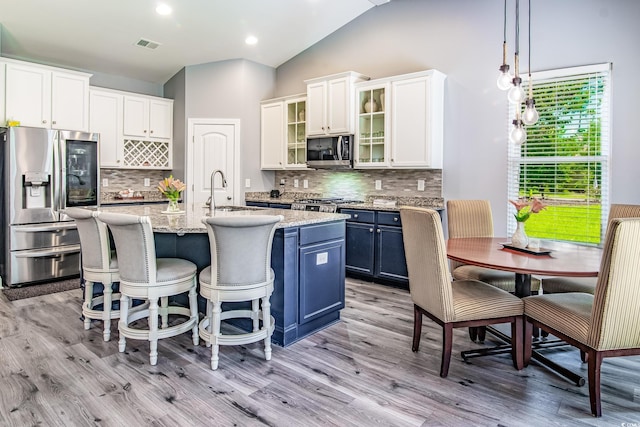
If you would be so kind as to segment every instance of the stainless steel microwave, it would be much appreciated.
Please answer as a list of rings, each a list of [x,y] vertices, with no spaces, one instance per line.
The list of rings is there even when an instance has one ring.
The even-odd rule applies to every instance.
[[[338,136],[332,136],[316,138],[307,138],[307,166],[311,168],[353,168],[353,147],[354,135],[340,135]]]

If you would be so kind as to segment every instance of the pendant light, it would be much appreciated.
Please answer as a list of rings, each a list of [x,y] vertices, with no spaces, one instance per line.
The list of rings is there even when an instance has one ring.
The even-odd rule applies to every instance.
[[[522,121],[527,125],[532,125],[536,123],[539,118],[539,114],[535,107],[535,101],[533,97],[532,87],[531,68],[531,0],[529,0],[528,23],[528,29],[529,33],[528,38],[529,50],[528,54],[529,58],[528,64],[529,68],[528,73],[528,97],[525,102],[525,109],[523,113]]]
[[[527,137],[526,131],[523,125],[523,121],[520,118],[519,112],[517,112],[516,117],[512,122],[514,126],[510,134],[510,140],[514,143],[519,145],[525,142]]]
[[[509,71],[510,66],[506,63],[507,51],[506,35],[507,29],[507,0],[504,0],[504,9],[503,32],[503,62],[499,69],[501,73],[500,74],[497,80],[497,85],[499,89],[503,90],[507,90],[511,87],[513,76]]]
[[[519,104],[523,102],[525,98],[525,93],[521,86],[522,80],[519,75],[519,0],[516,0],[516,13],[515,36],[514,72],[513,85],[509,90],[508,95],[509,102],[516,104]]]

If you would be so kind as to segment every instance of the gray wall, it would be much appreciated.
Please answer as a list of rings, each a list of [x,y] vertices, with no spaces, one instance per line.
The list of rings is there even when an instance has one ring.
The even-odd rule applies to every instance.
[[[186,164],[185,160],[186,122],[186,70],[184,67],[168,81],[164,86],[164,92],[166,97],[174,100],[173,109],[173,168],[172,172],[175,177],[184,181],[186,176],[185,166]]]
[[[496,233],[506,234],[507,202],[507,106],[506,93],[498,90],[495,83],[502,60],[502,0],[393,0],[387,4],[372,9],[277,69],[276,97],[305,91],[304,79],[350,70],[355,70],[374,78],[433,68],[448,74],[445,92],[445,140],[443,178],[443,195],[446,199],[467,198],[487,198],[492,202]],[[613,62],[611,203],[640,203],[640,194],[635,183],[640,182],[640,147],[635,136],[635,112],[640,83],[635,74],[640,67],[640,57],[637,53],[640,29],[636,22],[640,14],[640,2],[635,0],[534,0],[532,7],[532,71],[608,62]],[[527,68],[527,1],[521,3],[521,67]],[[513,29],[509,28],[510,62],[513,70]],[[513,27],[514,17],[511,11],[508,19]]]
[[[242,200],[244,198],[244,191],[265,191],[273,188],[273,172],[260,171],[260,101],[272,97],[275,86],[275,69],[246,60],[231,60],[186,67],[184,82],[184,127],[188,118],[227,118],[240,119],[241,167],[239,174]],[[177,125],[174,129],[174,139],[182,138],[182,147],[179,141],[174,147],[174,167],[178,168],[176,153],[182,151],[182,160],[184,165],[184,142],[188,129],[184,128],[182,135],[176,135]],[[251,179],[251,188],[244,188],[244,182],[247,178]],[[168,88],[173,85],[173,77],[164,89],[169,93]],[[180,120],[176,115],[176,122]],[[175,94],[175,89],[171,89]]]

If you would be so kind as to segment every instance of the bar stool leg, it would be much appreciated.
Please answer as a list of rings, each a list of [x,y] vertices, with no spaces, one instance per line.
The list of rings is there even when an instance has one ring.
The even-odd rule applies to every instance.
[[[208,320],[207,331],[209,335],[209,340],[206,341],[206,347],[211,347],[212,337],[213,325],[212,312],[213,304],[211,300],[207,300],[206,313],[205,315]]]
[[[150,365],[157,365],[158,350],[157,352],[158,338],[158,317],[159,313],[158,302],[158,297],[153,297],[155,298],[150,298],[149,313],[148,321],[149,327],[150,356]]]
[[[263,328],[267,331],[267,335],[264,341],[265,346],[264,347],[265,356],[265,360],[271,360],[271,355],[272,351],[271,346],[271,324],[270,305],[269,296],[267,296],[262,298],[262,306]],[[259,300],[253,300],[257,302]]]
[[[104,288],[103,291],[103,314],[102,312],[103,328],[104,328],[103,333],[104,341],[110,341],[111,325],[112,294],[113,292],[112,283],[103,283]]]
[[[162,322],[162,329],[164,329],[168,327],[168,297],[161,297],[160,302],[161,300],[161,307],[160,314]]]
[[[197,295],[196,288],[195,286],[189,290],[189,302],[191,317],[195,319],[194,325],[192,329],[192,338],[194,346],[199,344],[199,334],[198,330],[199,324],[198,320],[198,316]],[[194,281],[196,280],[194,277]]]
[[[128,321],[130,302],[131,304],[130,298],[123,294],[121,294],[120,305],[120,311],[119,328],[121,332],[119,335],[119,352],[124,352],[126,347],[126,339],[123,332],[128,326],[129,320]]]
[[[252,314],[253,328],[253,332],[255,332],[259,330],[259,299],[256,299],[252,300]]]
[[[221,312],[221,301],[215,301],[213,306],[212,313],[212,319],[210,323],[212,323],[212,329],[211,342],[212,346],[211,365],[211,370],[216,370],[218,366],[219,358],[219,349],[218,338],[220,334]]]
[[[85,292],[84,296],[85,302],[84,302],[86,309],[90,310],[92,309],[93,289],[93,282],[85,279]],[[84,330],[90,330],[91,320],[88,316],[84,316]]]

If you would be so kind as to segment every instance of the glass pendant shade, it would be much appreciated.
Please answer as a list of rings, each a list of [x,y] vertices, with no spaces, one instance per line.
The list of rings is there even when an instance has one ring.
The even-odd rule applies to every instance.
[[[503,64],[499,69],[501,73],[500,74],[497,80],[497,85],[500,90],[508,90],[512,86],[513,76],[509,71],[509,64]]]
[[[510,140],[515,144],[519,145],[525,142],[527,137],[526,132],[522,124],[521,120],[516,119],[513,122],[514,127],[510,134]]]
[[[530,98],[525,101],[526,106],[523,113],[522,120],[525,125],[532,125],[537,122],[539,118],[539,114],[535,107],[535,99]]]
[[[525,99],[525,92],[521,85],[521,79],[518,77],[514,77],[512,86],[509,90],[508,95],[508,101],[514,104],[518,104],[522,103]]]

